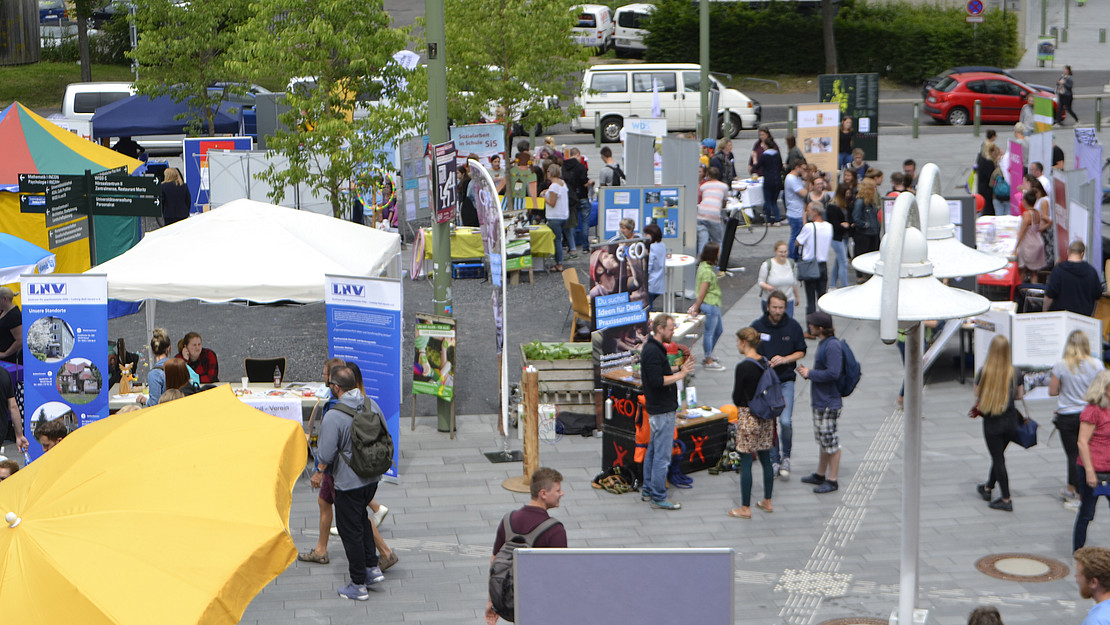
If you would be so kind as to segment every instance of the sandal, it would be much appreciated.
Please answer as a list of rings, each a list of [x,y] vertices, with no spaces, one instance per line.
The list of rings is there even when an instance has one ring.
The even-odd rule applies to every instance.
[[[757,501],[756,506],[765,512],[770,514],[774,512],[773,507],[770,501],[766,500],[762,500],[758,502]]]
[[[300,561],[323,564],[329,564],[330,560],[327,554],[320,555],[316,553],[314,548],[306,552],[300,553],[298,554],[297,559]]]
[[[743,519],[751,519],[751,514],[750,507],[740,507],[729,510],[727,514],[731,517]]]

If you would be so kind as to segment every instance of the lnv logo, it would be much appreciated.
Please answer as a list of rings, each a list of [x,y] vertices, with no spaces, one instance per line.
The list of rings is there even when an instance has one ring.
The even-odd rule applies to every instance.
[[[66,283],[29,283],[27,286],[30,294],[35,295],[61,295],[67,293],[67,287]]]
[[[356,296],[360,297],[364,295],[365,287],[361,285],[338,283],[333,283],[333,294],[337,295]]]

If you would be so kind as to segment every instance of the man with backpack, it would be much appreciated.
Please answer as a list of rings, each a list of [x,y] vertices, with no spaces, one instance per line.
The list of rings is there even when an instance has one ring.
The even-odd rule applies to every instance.
[[[515,617],[513,610],[513,552],[520,547],[543,548],[567,548],[566,530],[562,523],[550,517],[548,510],[558,507],[564,494],[561,485],[563,477],[556,469],[541,467],[532,474],[530,482],[530,501],[521,508],[506,515],[498,528],[491,560],[490,583],[490,595],[485,613],[486,623],[494,625],[499,617],[512,621]]]
[[[837,481],[841,455],[838,434],[838,420],[844,403],[837,383],[844,372],[844,351],[841,341],[835,337],[831,315],[817,310],[806,317],[809,332],[819,338],[819,343],[813,368],[798,365],[797,372],[811,382],[811,400],[815,437],[819,447],[819,461],[817,471],[810,475],[802,478],[801,482],[815,485],[813,492],[821,494],[838,490]]]
[[[325,413],[318,438],[316,471],[311,478],[312,488],[320,488],[326,471],[334,478],[334,506],[336,523],[349,565],[350,583],[338,590],[338,595],[348,599],[363,601],[369,598],[367,586],[384,581],[372,535],[371,522],[365,511],[375,494],[380,475],[370,476],[362,475],[355,469],[360,468],[355,442],[356,419],[365,411],[380,411],[376,404],[364,396],[357,387],[354,375],[347,366],[338,366],[331,370],[329,388],[338,399],[334,407]]]
[[[799,323],[786,313],[788,297],[780,290],[774,289],[768,297],[766,312],[750,324],[760,334],[759,353],[770,362],[782,384],[782,391],[786,404],[779,418],[779,444],[770,451],[774,473],[786,479],[790,474],[790,458],[792,447],[792,416],[795,393],[794,389],[796,377],[795,363],[806,355],[807,348],[804,332]]]
[[[623,181],[626,177],[619,164],[615,163],[611,150],[607,145],[601,148],[600,153],[604,164],[599,174],[599,187],[614,186],[621,186]]]

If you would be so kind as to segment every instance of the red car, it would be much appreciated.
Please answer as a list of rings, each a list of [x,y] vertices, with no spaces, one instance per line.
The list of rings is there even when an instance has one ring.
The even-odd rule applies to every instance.
[[[973,72],[946,76],[930,89],[925,99],[925,112],[939,121],[944,121],[955,126],[971,123],[973,119],[975,100],[981,100],[981,121],[986,122],[1013,123],[1019,121],[1020,111],[1029,93],[1052,98],[1056,96],[1051,92],[1038,90],[1018,80],[994,73]],[[1054,99],[1053,105],[1055,111],[1056,104]]]

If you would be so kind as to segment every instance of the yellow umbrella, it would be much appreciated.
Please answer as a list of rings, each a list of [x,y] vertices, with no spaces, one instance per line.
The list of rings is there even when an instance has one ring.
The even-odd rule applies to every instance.
[[[296,423],[267,415],[241,403],[226,386],[145,410],[113,416],[77,430],[38,460],[0,484],[0,551],[0,611],[5,622],[31,624],[236,624],[255,595],[294,560],[296,551],[288,526],[292,488],[306,461],[305,436]]]

